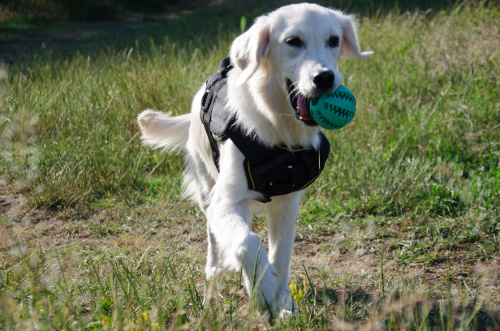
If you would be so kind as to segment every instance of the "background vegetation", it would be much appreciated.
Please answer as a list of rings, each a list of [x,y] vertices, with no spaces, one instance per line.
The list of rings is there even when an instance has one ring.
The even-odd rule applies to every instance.
[[[141,1],[131,0],[107,0],[103,1],[85,0],[4,0],[0,6],[3,15],[2,21],[12,22],[13,21],[33,21],[49,23],[48,20],[83,21],[92,21],[105,20],[129,17],[140,14],[150,14],[165,10],[172,6],[178,5],[180,1],[174,0],[145,0]]]
[[[0,329],[142,329],[256,327],[264,324],[242,292],[238,273],[227,273],[213,284],[203,283],[204,244],[204,219],[197,209],[181,199],[182,156],[149,150],[140,144],[136,115],[146,107],[180,113],[188,112],[192,95],[213,71],[247,21],[270,9],[266,2],[201,4],[193,3],[194,10],[180,14],[154,2],[78,2],[87,14],[73,13],[67,2],[22,1],[2,3],[2,32],[7,64],[0,65],[0,216]],[[500,83],[500,7],[494,2],[391,2],[357,1],[324,3],[359,14],[361,49],[376,51],[374,56],[365,61],[342,60],[340,65],[346,84],[357,97],[358,111],[353,123],[340,131],[327,132],[332,148],[328,167],[306,195],[298,221],[295,255],[292,268],[296,286],[305,294],[296,296],[299,318],[278,323],[274,328],[422,328],[499,329],[500,293],[499,255],[500,247]],[[130,20],[88,24],[74,20],[99,21],[101,4],[112,9],[107,18],[134,17]],[[265,238],[265,216],[257,216],[253,229]],[[211,299],[203,301],[204,287],[211,285]],[[58,21],[50,21],[43,11],[53,13]]]
[[[136,16],[140,17],[163,14],[170,9],[182,9],[204,6],[211,4],[226,10],[229,6],[233,10],[248,13],[253,11],[255,15],[264,10],[271,10],[284,3],[282,0],[276,0],[264,1],[260,0],[238,1],[227,1],[221,0],[213,2],[202,0],[179,1],[175,0],[145,0],[141,1],[133,0],[106,0],[102,1],[88,0],[4,0],[0,3],[1,21],[11,22],[16,21],[34,21],[40,23],[49,23],[53,20],[66,21],[97,21],[113,19],[128,18]],[[352,1],[340,0],[322,1],[322,5],[343,9],[347,11],[353,11],[365,15],[372,15],[378,12],[397,12],[411,10],[425,10],[429,9],[438,10],[455,7],[458,2],[451,0],[409,0],[405,1],[383,0],[356,0]]]

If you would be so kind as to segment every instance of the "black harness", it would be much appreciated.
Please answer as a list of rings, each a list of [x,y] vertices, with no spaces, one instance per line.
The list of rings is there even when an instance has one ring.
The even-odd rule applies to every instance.
[[[207,79],[206,84],[206,91],[202,98],[200,116],[210,143],[214,162],[218,171],[220,154],[217,142],[230,139],[245,156],[243,167],[246,174],[249,189],[262,193],[265,198],[262,202],[269,202],[271,197],[290,193],[304,189],[312,183],[319,175],[323,169],[329,153],[330,145],[324,134],[320,132],[320,144],[318,150],[299,146],[290,150],[283,146],[267,147],[256,138],[245,133],[241,127],[236,122],[235,115],[229,113],[226,108],[227,90],[227,74],[232,68],[228,57],[220,63],[218,72]]]

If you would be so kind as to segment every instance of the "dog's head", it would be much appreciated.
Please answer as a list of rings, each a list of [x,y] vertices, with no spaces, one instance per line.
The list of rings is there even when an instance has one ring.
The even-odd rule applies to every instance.
[[[316,125],[309,115],[309,98],[333,91],[342,83],[342,74],[338,71],[337,64],[339,57],[362,58],[370,56],[373,52],[360,52],[354,17],[335,10],[329,9],[313,4],[295,4],[283,7],[267,15],[258,17],[250,29],[235,40],[230,51],[231,62],[242,71],[236,84],[244,84],[251,80],[259,70],[259,79],[266,78],[267,91],[274,89],[273,98],[278,93],[287,100],[288,113],[295,115],[297,119],[308,125]]]

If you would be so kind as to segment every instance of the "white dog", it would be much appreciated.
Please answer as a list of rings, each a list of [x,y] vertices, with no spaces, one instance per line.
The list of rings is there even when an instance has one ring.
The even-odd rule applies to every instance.
[[[231,139],[217,141],[220,158],[214,162],[211,145],[200,116],[202,98],[207,87],[203,85],[192,101],[192,113],[175,117],[151,110],[143,111],[138,118],[144,143],[152,146],[184,151],[186,166],[184,181],[187,195],[197,202],[207,217],[208,249],[206,275],[208,279],[221,269],[233,268],[242,271],[247,293],[256,293],[261,310],[270,312],[271,318],[285,314],[291,310],[291,300],[288,287],[289,266],[294,242],[295,224],[303,189],[270,197],[252,188],[244,165],[245,156]],[[224,101],[227,114],[236,118],[233,124],[250,139],[270,148],[278,146],[284,149],[302,148],[318,150],[322,137],[321,130],[308,115],[308,102],[311,97],[330,92],[338,88],[342,81],[342,75],[337,68],[338,57],[365,58],[373,52],[361,52],[353,16],[312,4],[303,3],[285,6],[258,18],[248,31],[235,39],[230,50],[230,60],[233,67],[227,74],[227,97]],[[265,252],[258,237],[251,230],[253,213],[258,208],[265,208],[268,216],[269,252]]]

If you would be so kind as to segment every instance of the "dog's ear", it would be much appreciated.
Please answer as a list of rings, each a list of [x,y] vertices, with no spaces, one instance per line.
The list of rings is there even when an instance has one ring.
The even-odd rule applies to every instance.
[[[361,52],[358,40],[354,15],[343,15],[342,24],[343,35],[341,47],[341,57],[358,58],[365,58],[370,56],[374,53],[371,51]]]
[[[232,64],[242,70],[242,75],[238,78],[237,85],[244,84],[256,71],[261,61],[262,57],[266,56],[269,50],[270,40],[270,27],[267,16],[260,16],[255,22],[249,30],[235,39],[230,50],[230,56]]]

